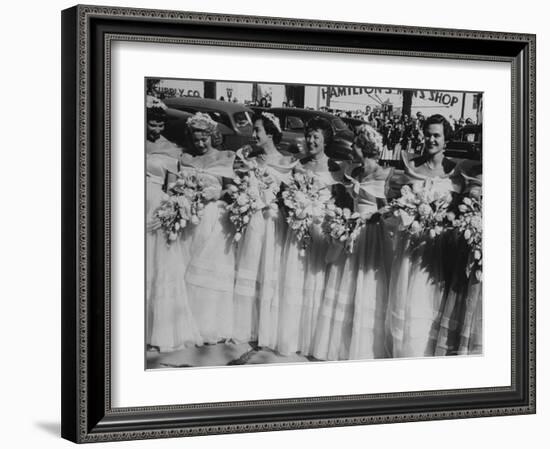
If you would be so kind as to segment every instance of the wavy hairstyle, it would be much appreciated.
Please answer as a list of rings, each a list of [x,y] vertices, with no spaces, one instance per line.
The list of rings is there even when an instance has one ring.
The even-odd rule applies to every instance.
[[[321,131],[324,137],[325,146],[329,145],[333,141],[334,134],[331,123],[326,119],[319,116],[315,116],[306,123],[304,132],[306,136],[313,131]]]
[[[166,111],[167,107],[161,100],[153,96],[148,95],[146,99],[146,117],[147,121],[152,121],[165,122],[167,119],[167,115]]]
[[[261,120],[266,133],[266,134],[271,135],[273,139],[273,143],[276,145],[280,143],[282,138],[282,133],[279,120],[276,116],[271,113],[267,112],[258,112],[253,115],[252,119],[252,123]]]
[[[428,127],[433,124],[439,124],[443,125],[444,137],[445,141],[447,141],[452,137],[453,130],[450,124],[446,118],[440,114],[435,114],[430,116],[423,122],[422,127],[424,134]]]
[[[195,132],[205,133],[211,137],[213,147],[218,148],[222,144],[223,138],[219,130],[218,124],[206,113],[200,112],[196,112],[193,116],[188,118],[186,122],[189,142],[192,142],[192,134]]]
[[[356,136],[353,142],[361,151],[362,156],[365,158],[379,158],[383,149],[383,139],[381,134],[371,126],[367,124],[361,124],[356,131]]]

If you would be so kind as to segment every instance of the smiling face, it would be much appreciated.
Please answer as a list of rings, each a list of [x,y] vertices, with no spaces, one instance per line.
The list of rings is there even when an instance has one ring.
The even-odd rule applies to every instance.
[[[161,134],[165,127],[165,122],[158,120],[147,120],[147,140],[154,142],[160,138]]]
[[[268,145],[273,141],[273,136],[267,134],[265,130],[264,125],[262,120],[255,120],[253,128],[253,138],[257,146],[263,148]]]
[[[430,124],[424,131],[425,151],[430,155],[434,155],[439,153],[443,151],[445,147],[445,143],[444,126],[440,122],[435,124]]]
[[[310,156],[315,156],[319,155],[323,153],[325,148],[325,140],[324,135],[322,131],[317,129],[312,129],[307,133],[305,137],[307,150],[307,154]]]
[[[212,149],[212,140],[210,135],[202,131],[194,131],[192,134],[192,141],[194,146],[196,150],[199,154],[204,154],[208,152],[208,151]]]

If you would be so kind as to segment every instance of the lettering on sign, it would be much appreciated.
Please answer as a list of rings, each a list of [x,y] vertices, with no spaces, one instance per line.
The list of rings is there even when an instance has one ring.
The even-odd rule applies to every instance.
[[[166,97],[201,97],[200,92],[196,90],[191,89],[171,88],[161,88],[157,90],[161,93]]]
[[[364,87],[326,87],[321,89],[322,98],[326,99],[328,94],[332,98],[348,96],[367,95],[399,95],[403,93],[403,89],[388,89]],[[431,90],[427,91],[423,90],[413,90],[413,96],[426,101],[429,101],[441,104],[445,106],[452,107],[459,102],[459,97],[446,92]]]

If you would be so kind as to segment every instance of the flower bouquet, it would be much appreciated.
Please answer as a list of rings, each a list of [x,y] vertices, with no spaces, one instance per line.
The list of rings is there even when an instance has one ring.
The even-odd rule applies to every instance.
[[[438,235],[440,235],[448,224],[447,212],[452,198],[450,194],[442,194],[434,189],[427,188],[411,189],[408,185],[401,187],[401,197],[395,200],[391,201],[388,207],[389,211],[400,220],[400,227],[416,240],[418,241],[424,238],[434,238]]]
[[[348,254],[352,254],[355,248],[356,241],[365,222],[358,213],[353,213],[347,208],[336,207],[332,202],[327,205],[322,227],[323,234],[335,243],[340,243],[345,249]]]
[[[212,191],[212,187],[207,187],[201,176],[197,173],[185,171],[178,174],[178,178],[168,189],[168,197],[161,202],[161,204],[154,214],[160,225],[166,235],[169,242],[174,241],[188,224],[197,225],[203,215],[205,203],[215,197],[216,193]]]
[[[468,260],[466,267],[466,274],[468,277],[473,273],[479,282],[482,278],[482,206],[481,199],[477,199],[473,197],[464,197],[461,204],[458,207],[458,212],[456,216],[453,214],[449,217],[455,230],[463,237],[469,248]]]
[[[325,211],[325,205],[330,199],[330,191],[321,185],[317,177],[312,173],[308,171],[304,172],[299,171],[295,171],[288,186],[282,193],[282,198],[286,213],[286,219],[291,230],[300,242],[302,255],[311,242],[311,229],[312,225],[322,223]]]
[[[279,186],[268,173],[266,167],[262,167],[255,159],[248,159],[243,154],[243,149],[237,150],[237,159],[240,160],[240,167],[238,171],[241,175],[233,179],[233,184],[228,189],[230,197],[232,201],[227,207],[229,218],[235,229],[235,233],[233,239],[235,243],[239,242],[244,233],[253,213],[262,210],[269,212],[277,210],[277,195]]]
[[[164,231],[168,243],[176,240],[178,236],[186,226],[191,217],[191,210],[188,198],[182,195],[171,195],[162,201],[159,207],[155,210],[154,217],[160,228]]]

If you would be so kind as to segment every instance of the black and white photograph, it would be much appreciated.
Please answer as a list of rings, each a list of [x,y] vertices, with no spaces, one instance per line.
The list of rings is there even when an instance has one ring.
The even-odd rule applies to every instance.
[[[394,86],[357,86],[287,84],[277,81],[184,79],[149,77],[144,80],[144,99],[145,217],[145,365],[148,370],[269,364],[318,363],[400,358],[463,357],[483,355],[483,190],[482,186],[483,122],[483,92],[430,89],[430,85],[409,90]]]

